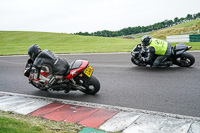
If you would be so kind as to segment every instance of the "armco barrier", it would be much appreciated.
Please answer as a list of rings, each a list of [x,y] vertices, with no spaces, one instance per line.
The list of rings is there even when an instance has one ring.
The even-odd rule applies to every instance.
[[[170,36],[166,36],[166,41],[169,42],[200,42],[200,34],[195,34],[191,35],[178,35]]]
[[[176,35],[172,36],[166,36],[166,41],[169,42],[189,42],[190,40],[189,39],[189,35]]]
[[[200,42],[200,34],[196,34],[192,35],[189,35],[189,38],[190,42]]]

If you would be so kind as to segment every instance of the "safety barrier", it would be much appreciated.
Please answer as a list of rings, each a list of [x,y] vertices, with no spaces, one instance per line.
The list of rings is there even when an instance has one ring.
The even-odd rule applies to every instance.
[[[191,35],[178,35],[170,36],[166,36],[166,41],[169,42],[200,42],[200,34],[195,34]]]
[[[200,34],[193,34],[195,35],[191,35],[189,36],[190,42],[200,42]]]
[[[190,41],[189,36],[190,35],[176,35],[172,36],[166,36],[166,41],[169,42],[189,42]]]

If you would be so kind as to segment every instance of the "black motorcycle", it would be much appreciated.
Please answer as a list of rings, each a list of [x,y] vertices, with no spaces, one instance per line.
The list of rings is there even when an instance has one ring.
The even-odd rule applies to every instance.
[[[187,52],[185,52],[193,47],[189,46],[188,46],[183,43],[179,43],[181,44],[177,44],[174,48],[173,46],[171,51],[172,51],[171,55],[168,59],[164,60],[167,62],[171,62],[173,64],[177,65],[181,67],[187,67],[191,66],[195,63],[195,59],[194,56]],[[139,66],[145,66],[149,65],[152,66],[154,61],[157,57],[159,55],[154,55],[153,61],[151,63],[142,61],[142,57],[147,57],[148,53],[148,48],[143,46],[144,45],[138,44],[133,48],[133,49],[131,53],[132,57],[131,58],[132,63]]]

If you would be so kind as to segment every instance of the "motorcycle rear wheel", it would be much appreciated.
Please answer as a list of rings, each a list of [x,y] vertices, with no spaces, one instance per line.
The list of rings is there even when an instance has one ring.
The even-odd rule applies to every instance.
[[[84,92],[82,93],[93,95],[97,93],[100,89],[100,84],[98,80],[95,76],[92,75],[90,78],[80,78],[75,80],[79,82],[76,83],[84,87],[86,89],[81,91]]]
[[[175,61],[175,64],[181,67],[188,67],[192,66],[195,62],[195,60],[194,56],[189,53],[186,52],[178,56],[177,57]]]

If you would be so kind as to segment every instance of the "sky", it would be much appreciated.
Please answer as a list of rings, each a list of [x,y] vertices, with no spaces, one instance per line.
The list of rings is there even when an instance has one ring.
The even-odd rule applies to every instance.
[[[66,33],[89,32],[89,33],[103,30],[107,30],[116,31],[127,27],[144,26],[150,25],[159,22],[166,20],[174,20],[175,17],[182,18],[180,17],[185,17],[189,14],[194,14],[200,12],[200,0],[0,0],[0,31],[34,31],[51,32]]]

